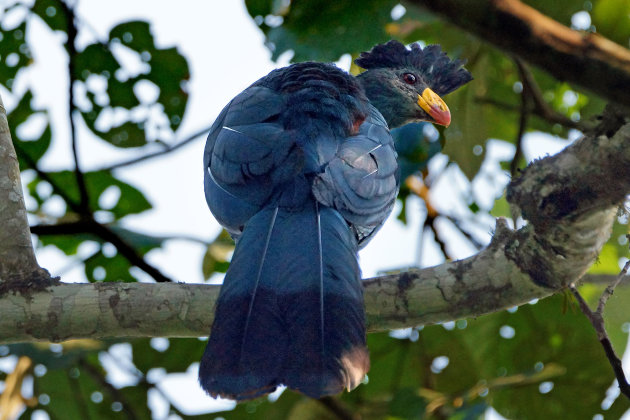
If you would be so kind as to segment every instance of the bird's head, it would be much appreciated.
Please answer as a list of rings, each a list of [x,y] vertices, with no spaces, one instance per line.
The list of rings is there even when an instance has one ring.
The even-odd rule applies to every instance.
[[[450,60],[439,45],[429,45],[423,49],[417,44],[412,44],[410,50],[399,42],[394,40],[373,47],[370,52],[364,52],[355,60],[355,64],[367,70],[358,76],[370,101],[383,115],[391,129],[415,121],[426,121],[446,126],[450,124],[451,117],[449,109],[441,97],[453,91],[471,80],[472,76],[463,66],[464,62],[459,60]]]

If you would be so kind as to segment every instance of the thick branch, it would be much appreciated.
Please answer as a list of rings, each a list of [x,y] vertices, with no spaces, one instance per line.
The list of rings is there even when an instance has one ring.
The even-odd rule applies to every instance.
[[[0,284],[11,279],[40,277],[47,278],[47,273],[38,266],[32,246],[30,234],[24,202],[18,162],[13,145],[6,116],[6,111],[0,97]]]
[[[508,199],[530,223],[518,231],[511,231],[501,218],[491,244],[475,256],[434,267],[364,281],[367,317],[370,331],[429,324],[467,317],[475,317],[547,296],[580,278],[593,262],[609,236],[616,209],[630,191],[630,182],[626,168],[630,167],[630,122],[613,108],[607,110],[600,124],[593,132],[555,156],[540,160],[529,166],[508,188]],[[42,292],[17,289],[1,294],[0,342],[49,340],[54,341],[86,337],[165,336],[201,336],[209,333],[214,304],[218,295],[219,286],[174,284],[106,284],[63,284]]]
[[[597,34],[573,30],[559,23],[517,0],[407,0],[408,4],[419,6],[441,15],[453,23],[502,49],[519,56],[529,62],[542,68],[560,80],[576,84],[612,101],[630,106],[630,97],[627,93],[630,89],[630,50],[623,47]]]

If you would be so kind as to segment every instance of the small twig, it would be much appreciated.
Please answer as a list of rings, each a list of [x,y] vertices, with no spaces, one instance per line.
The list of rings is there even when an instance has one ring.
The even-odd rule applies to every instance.
[[[107,225],[101,224],[92,219],[78,221],[54,225],[36,225],[31,227],[31,233],[39,235],[47,235],[77,234],[84,233],[93,234],[105,241],[112,243],[120,253],[124,257],[133,265],[141,269],[151,276],[158,282],[172,282],[173,280],[163,274],[155,267],[151,265],[131,246]]]
[[[427,217],[425,221],[425,230],[428,226],[433,233],[435,242],[439,245],[441,251],[447,260],[453,259],[449,255],[446,244],[440,237],[437,229],[435,225],[436,218]]]
[[[512,178],[516,177],[519,164],[523,154],[522,149],[523,138],[526,128],[530,111],[529,98],[534,96],[533,92],[533,87],[529,84],[534,82],[526,66],[519,58],[515,58],[514,60],[517,66],[522,82],[521,102],[519,124],[516,140],[516,148],[514,156],[510,164],[510,171]]]
[[[98,371],[95,367],[84,359],[80,358],[78,362],[79,366],[84,370],[103,388],[107,390],[113,400],[122,404],[123,410],[127,416],[127,418],[133,420],[138,419],[137,415],[132,408],[124,394],[105,379],[102,373]]]
[[[75,175],[80,195],[80,203],[79,201],[80,214],[85,215],[91,215],[88,192],[83,173],[80,166],[78,152],[78,141],[74,119],[74,115],[76,108],[74,101],[74,92],[73,88],[76,80],[76,73],[74,60],[77,54],[75,41],[77,36],[77,28],[75,20],[75,14],[73,8],[69,5],[67,1],[60,1],[59,3],[66,17],[68,23],[67,30],[67,38],[66,47],[68,55],[68,70],[69,76],[68,105],[70,128],[72,151],[75,167]]]
[[[578,121],[574,121],[550,107],[544,99],[542,93],[535,80],[531,72],[523,63],[521,59],[515,59],[520,72],[523,85],[523,94],[527,85],[529,91],[529,95],[532,101],[533,108],[529,112],[553,124],[559,124],[567,128],[577,129],[581,131],[588,129],[588,125]],[[474,100],[478,102],[487,104],[510,111],[521,111],[522,107],[500,101],[492,98],[484,97],[478,97]]]
[[[624,278],[624,277],[628,276],[628,271],[630,268],[630,260],[627,261],[619,275],[615,279],[615,280],[608,285],[602,294],[598,303],[596,312],[602,313],[607,302],[614,292],[614,290]]]
[[[158,282],[172,282],[173,280],[163,274],[155,267],[149,264],[143,257],[139,255],[135,249],[128,244],[118,235],[108,227],[92,220],[92,226],[93,232],[101,238],[113,244],[122,255],[133,265],[141,269],[154,278]]]
[[[469,232],[464,229],[462,225],[462,221],[458,220],[454,217],[450,215],[444,214],[440,215],[445,218],[451,222],[469,242],[478,250],[479,250],[485,247],[485,245],[481,243]]]
[[[16,153],[25,160],[29,167],[35,171],[38,177],[47,182],[55,193],[60,196],[72,211],[79,213],[79,204],[72,200],[66,192],[59,186],[56,183],[48,174],[48,173],[40,169],[36,161],[30,156],[26,150],[21,147],[19,142],[14,142]]]
[[[596,311],[591,310],[587,303],[578,291],[573,283],[569,288],[577,300],[581,310],[587,317],[595,329],[598,338],[604,349],[606,355],[611,365],[619,386],[620,392],[630,400],[630,386],[624,372],[621,359],[617,355],[613,347],[606,330],[603,315],[603,311],[608,300],[613,293],[615,288],[624,278],[628,276],[628,271],[630,268],[630,259],[624,266],[619,275],[607,287],[600,297]]]
[[[55,224],[43,224],[31,225],[30,228],[32,234],[40,236],[59,235],[68,235],[86,233],[94,233],[92,227],[92,221],[79,220],[77,221],[67,222],[63,222]],[[181,235],[163,236],[158,236],[146,235],[162,241],[171,240],[179,240],[193,242],[208,246],[213,242],[201,238],[190,235],[179,234]],[[102,224],[109,228],[116,228],[109,224]]]
[[[77,403],[78,411],[80,411],[82,419],[89,420],[91,419],[88,407],[86,403],[85,397],[78,382],[78,378],[68,375],[67,379],[70,387],[72,390],[73,398]]]
[[[100,170],[111,171],[111,170],[132,165],[157,157],[170,153],[188,144],[199,137],[208,133],[211,127],[209,126],[197,131],[193,133],[184,139],[171,146],[167,146],[165,149],[138,157],[125,161],[120,162],[100,169]]]
[[[550,123],[554,124],[558,124],[566,128],[577,129],[581,131],[585,131],[589,128],[588,124],[578,121],[574,121],[562,114],[557,112],[548,106],[544,101],[540,104],[535,101],[534,106],[532,110],[532,114],[537,116]],[[508,111],[512,111],[516,112],[520,111],[520,106],[487,97],[476,97],[474,102],[490,105]]]
[[[169,404],[169,410],[183,418],[187,418],[187,416],[179,410],[170,398],[168,394],[161,389],[157,384],[151,383],[147,380],[146,376],[131,363],[122,360],[112,355],[108,350],[107,356],[111,358],[113,362],[117,364],[119,367],[138,379],[138,386],[143,388],[147,392],[153,389]]]

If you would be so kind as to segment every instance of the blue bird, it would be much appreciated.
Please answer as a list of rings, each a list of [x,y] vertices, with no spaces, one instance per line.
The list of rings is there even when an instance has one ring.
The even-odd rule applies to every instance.
[[[450,60],[438,45],[406,47],[394,40],[362,53],[355,63],[366,71],[354,77],[330,64],[312,62],[298,63],[271,72],[240,93],[224,108],[211,129],[204,152],[204,185],[207,202],[215,217],[235,239],[236,247],[217,303],[210,337],[200,364],[198,381],[209,395],[244,400],[266,395],[282,384],[315,399],[358,387],[370,367],[366,339],[365,314],[357,252],[374,236],[392,210],[400,185],[396,150],[389,129],[420,120],[448,126],[451,112],[440,97],[473,79],[460,60]]]

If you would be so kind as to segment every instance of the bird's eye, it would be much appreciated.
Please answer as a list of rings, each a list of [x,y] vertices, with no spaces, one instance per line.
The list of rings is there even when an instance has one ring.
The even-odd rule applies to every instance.
[[[410,84],[415,84],[417,79],[415,75],[410,73],[406,73],[404,74],[403,75],[403,79],[405,83]]]

